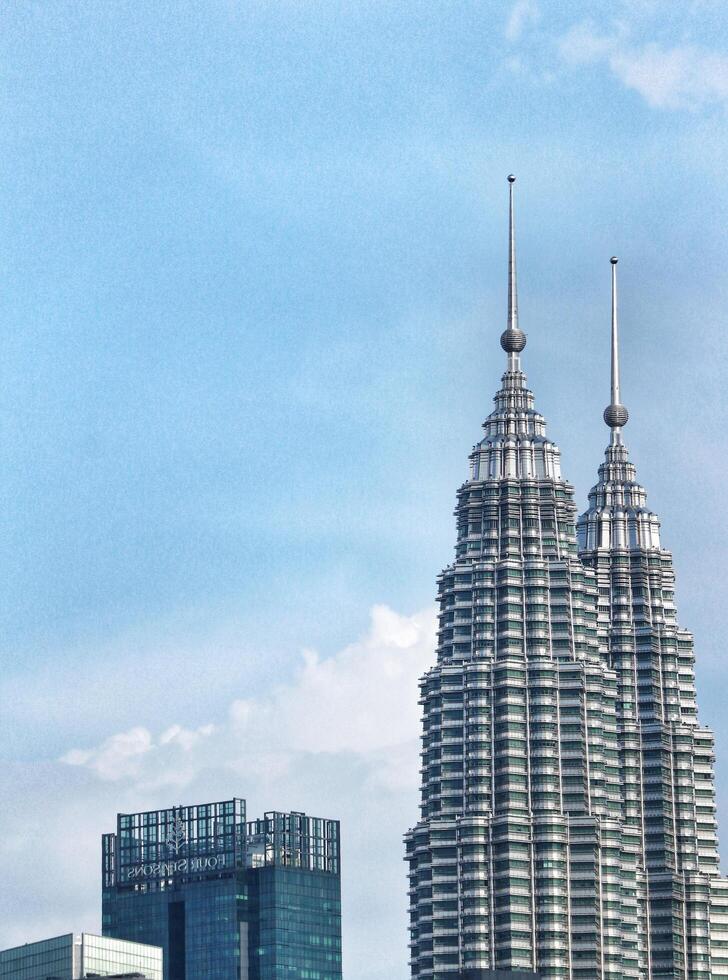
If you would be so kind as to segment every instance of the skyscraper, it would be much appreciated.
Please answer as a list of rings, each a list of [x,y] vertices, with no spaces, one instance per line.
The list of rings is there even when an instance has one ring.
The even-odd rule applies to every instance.
[[[458,491],[456,560],[440,574],[437,662],[420,681],[423,712],[421,818],[405,838],[409,865],[412,975],[419,980],[481,980],[494,970],[530,971],[544,978],[599,980],[678,978],[689,980],[727,975],[718,927],[725,910],[725,886],[717,871],[710,733],[696,724],[691,637],[674,625],[670,555],[660,550],[656,519],[647,510],[620,441],[611,444],[587,513],[579,521],[581,556],[577,549],[573,488],[561,475],[558,448],[548,437],[519,361],[527,340],[518,322],[512,176],[510,198],[507,326],[500,340],[508,361],[483,437],[470,454],[470,477]],[[615,393],[605,417],[615,432],[627,419],[619,400],[615,306]],[[641,591],[629,597],[630,582]]]
[[[585,513],[578,519],[577,530],[581,558],[596,574],[598,590],[597,618],[600,646],[605,659],[617,674],[617,730],[624,825],[639,830],[639,864],[643,872],[648,913],[645,960],[652,978],[708,978],[728,975],[728,881],[719,874],[713,764],[713,732],[698,723],[692,635],[677,624],[674,602],[675,579],[671,554],[661,546],[659,519],[648,509],[645,490],[636,482],[636,469],[629,459],[622,432],[629,415],[621,403],[617,311],[617,259],[612,257],[612,349],[611,400],[603,415],[612,435]]]
[[[103,837],[103,933],[107,936],[153,943],[164,949],[164,980],[341,980],[341,936],[339,823],[296,813],[267,812],[262,819],[246,822],[245,800],[234,800],[117,816],[117,832]]]

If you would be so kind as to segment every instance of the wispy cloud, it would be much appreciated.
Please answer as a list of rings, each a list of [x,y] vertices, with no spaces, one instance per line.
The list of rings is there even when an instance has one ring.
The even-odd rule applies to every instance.
[[[326,660],[309,650],[303,652],[301,665],[289,683],[284,683],[262,698],[239,698],[230,703],[228,715],[222,722],[190,729],[177,722],[156,736],[143,725],[110,735],[95,747],[70,749],[59,760],[67,765],[86,768],[105,781],[130,780],[145,786],[188,783],[207,767],[226,761],[228,766],[246,775],[286,775],[302,756],[321,753],[357,755],[364,764],[372,763],[372,775],[396,785],[412,784],[417,774],[416,741],[418,727],[416,681],[431,660],[434,643],[434,613],[430,610],[410,616],[401,615],[385,606],[374,606],[367,634]],[[389,750],[406,745],[414,748],[403,757]]]
[[[61,762],[75,766],[84,766],[92,770],[103,780],[114,781],[138,776],[147,762],[165,750],[169,753],[189,753],[204,738],[211,736],[215,730],[215,726],[208,724],[192,730],[175,723],[161,733],[155,741],[149,730],[141,726],[136,726],[127,731],[109,736],[99,746],[89,749],[72,749],[62,756]]]
[[[626,30],[612,35],[602,33],[590,23],[585,22],[572,27],[558,42],[559,53],[566,63],[575,66],[604,64],[623,85],[639,93],[651,107],[666,110],[688,109],[694,110],[713,104],[728,104],[728,56],[691,44],[667,47],[654,42],[639,44],[630,42]]]
[[[516,0],[509,14],[506,25],[505,34],[507,41],[514,42],[519,41],[527,28],[536,24],[540,19],[540,9],[536,0]]]

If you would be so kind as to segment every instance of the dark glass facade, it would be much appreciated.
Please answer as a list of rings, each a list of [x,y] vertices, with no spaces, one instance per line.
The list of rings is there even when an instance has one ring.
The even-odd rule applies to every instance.
[[[164,948],[164,980],[341,980],[341,927],[339,823],[298,813],[269,812],[262,818],[247,823],[244,799],[235,799],[224,802],[117,816],[117,832],[103,837],[103,935],[152,943]]]

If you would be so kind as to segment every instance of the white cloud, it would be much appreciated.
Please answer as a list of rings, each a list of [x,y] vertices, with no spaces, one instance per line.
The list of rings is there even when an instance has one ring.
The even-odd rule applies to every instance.
[[[416,742],[418,727],[417,680],[433,657],[435,618],[432,610],[405,617],[384,606],[374,606],[367,635],[325,660],[309,649],[303,652],[301,667],[289,683],[283,683],[265,697],[233,700],[227,719],[220,725],[207,724],[192,730],[176,722],[157,736],[141,725],[106,738],[96,747],[70,750],[60,759],[64,764],[91,769],[99,778],[109,781],[131,780],[152,787],[164,782],[187,783],[206,767],[223,761],[238,772],[283,776],[303,754],[355,754],[390,781],[413,783],[417,775]],[[414,753],[401,751],[403,746],[414,746]]]
[[[292,752],[354,752],[362,755],[406,741],[417,728],[416,680],[431,658],[434,622],[430,612],[408,617],[399,615],[383,605],[372,609],[370,630],[363,639],[345,648],[333,658],[322,660],[312,651],[305,651],[303,666],[293,684],[280,687],[271,698],[260,702],[236,701],[231,708],[232,723],[240,735],[250,739],[264,731],[267,744],[272,736],[275,744]]]
[[[183,750],[188,751],[203,738],[212,735],[215,730],[215,726],[211,724],[201,726],[195,730],[186,729],[178,724],[174,724],[167,729],[160,735],[159,740],[160,745],[176,744],[180,746]]]
[[[638,46],[629,42],[625,31],[613,36],[601,34],[589,22],[573,26],[558,42],[558,49],[562,58],[571,65],[606,64],[623,85],[639,93],[650,106],[661,109],[695,109],[712,104],[728,103],[728,57],[693,45],[679,45],[667,48],[652,41]]]
[[[72,749],[60,759],[68,765],[90,767],[102,779],[112,780],[136,775],[141,765],[141,760],[153,747],[152,737],[148,729],[138,726],[126,732],[115,734],[104,740],[98,747],[90,749]]]
[[[588,23],[581,23],[571,28],[558,42],[558,50],[564,60],[573,65],[590,64],[608,57],[616,42],[597,33],[593,26]]]
[[[664,49],[653,43],[645,46],[641,49],[614,53],[610,59],[610,66],[626,86],[639,92],[651,106],[664,109],[697,108],[705,104],[728,102],[728,57],[706,51],[694,46],[686,46]]]
[[[68,765],[86,767],[92,770],[103,780],[112,781],[136,777],[141,774],[150,756],[154,765],[161,749],[168,747],[187,753],[202,739],[214,734],[215,726],[208,724],[194,730],[186,729],[177,723],[164,730],[155,742],[149,730],[141,726],[108,737],[97,747],[89,749],[72,749],[63,755],[60,761]]]
[[[527,27],[535,25],[540,20],[540,12],[539,7],[535,0],[516,0],[511,10],[506,24],[505,35],[507,39],[512,42],[519,41]]]

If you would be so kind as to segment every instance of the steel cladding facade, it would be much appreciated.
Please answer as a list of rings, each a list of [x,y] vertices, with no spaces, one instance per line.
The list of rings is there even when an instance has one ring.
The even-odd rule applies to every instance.
[[[438,579],[439,624],[437,662],[420,681],[423,712],[421,818],[405,838],[410,890],[411,973],[418,980],[452,980],[493,970],[538,972],[539,977],[575,980],[703,980],[728,976],[728,882],[718,874],[712,734],[697,721],[692,637],[675,622],[673,560],[660,544],[658,519],[649,511],[620,433],[628,415],[616,396],[604,417],[613,434],[586,512],[577,520],[572,486],[562,477],[558,448],[549,438],[519,363],[526,336],[518,330],[513,224],[511,207],[509,322],[501,341],[509,360],[482,438],[470,456],[470,479],[457,491],[457,554]]]

